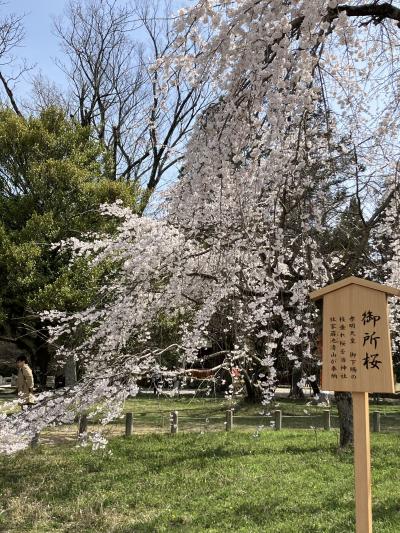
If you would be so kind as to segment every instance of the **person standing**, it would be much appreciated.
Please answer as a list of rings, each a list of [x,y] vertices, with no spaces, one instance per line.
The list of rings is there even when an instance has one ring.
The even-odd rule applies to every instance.
[[[18,369],[17,382],[17,393],[23,397],[24,403],[23,405],[31,405],[35,402],[33,394],[34,381],[32,371],[28,364],[27,356],[21,355],[17,357],[16,364]]]

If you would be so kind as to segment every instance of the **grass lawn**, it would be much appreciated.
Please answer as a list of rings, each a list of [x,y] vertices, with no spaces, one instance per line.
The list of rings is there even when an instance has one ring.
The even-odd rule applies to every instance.
[[[354,531],[353,460],[351,452],[338,453],[336,432],[324,432],[284,430],[280,432],[264,431],[257,437],[251,432],[190,433],[174,435],[136,435],[129,439],[121,437],[111,440],[112,455],[69,446],[44,446],[9,457],[0,457],[0,531],[10,533],[38,532],[112,533],[161,532],[179,531],[300,533],[349,533]],[[399,434],[373,434],[372,439],[372,461],[374,533],[398,533],[400,529],[399,465],[400,439]]]
[[[225,413],[227,409],[234,408],[234,420],[235,426],[245,429],[252,429],[259,425],[269,426],[274,417],[274,409],[281,409],[283,416],[283,427],[294,429],[300,428],[307,429],[311,427],[322,428],[323,424],[322,414],[327,407],[323,405],[316,405],[306,400],[302,401],[283,398],[275,400],[267,409],[259,404],[250,403],[242,400],[234,402],[219,398],[163,398],[159,399],[149,396],[140,396],[125,403],[125,411],[133,412],[136,427],[138,432],[158,431],[169,431],[169,413],[173,410],[178,410],[180,430],[185,431],[197,430],[204,431],[224,428]],[[400,431],[400,401],[370,403],[370,412],[377,411],[381,412],[381,426],[383,431]],[[332,427],[339,427],[336,405],[332,404],[329,408],[331,412],[331,421]]]
[[[283,414],[283,428],[290,429],[323,428],[323,411],[328,408],[323,405],[312,404],[309,400],[301,401],[284,398],[278,399],[267,408],[260,405],[246,402],[242,400],[232,402],[220,397],[215,398],[193,397],[186,396],[179,398],[162,397],[158,398],[151,395],[140,395],[125,402],[125,412],[132,412],[134,417],[134,431],[139,434],[158,433],[168,433],[170,429],[170,412],[176,409],[179,413],[179,432],[203,432],[224,430],[226,409],[234,408],[234,424],[235,428],[253,432],[258,426],[270,427],[273,422],[275,409],[280,409]],[[370,403],[370,412],[378,410],[381,414],[381,429],[385,432],[392,431],[400,434],[400,403],[397,399],[384,402]],[[43,443],[62,442],[74,442],[77,437],[77,424],[47,428],[41,436]],[[108,426],[106,433],[110,436],[116,436],[123,435],[125,430],[123,417]],[[338,428],[338,419],[336,405],[332,404],[329,408],[331,412],[331,424],[333,428]],[[99,430],[99,426],[93,426],[93,421],[89,421],[89,431]]]

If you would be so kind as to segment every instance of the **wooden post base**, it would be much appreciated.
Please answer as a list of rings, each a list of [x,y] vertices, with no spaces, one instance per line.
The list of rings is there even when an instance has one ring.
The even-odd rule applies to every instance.
[[[356,512],[356,533],[372,533],[372,512],[371,489],[370,452],[370,439],[369,412],[368,393],[362,392],[352,392],[353,406],[354,447],[355,488]]]

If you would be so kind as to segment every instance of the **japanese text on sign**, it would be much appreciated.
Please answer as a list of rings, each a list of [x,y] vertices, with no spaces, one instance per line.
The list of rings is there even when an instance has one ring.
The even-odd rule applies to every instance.
[[[380,337],[375,330],[375,326],[381,317],[369,309],[361,313],[360,322],[364,327],[362,332],[356,327],[356,316],[330,316],[330,376],[332,380],[343,379],[357,380],[357,376],[361,365],[368,370],[379,369],[382,362],[379,353],[379,347]],[[365,352],[361,353],[356,352],[352,345],[356,345],[357,334],[362,334],[363,344],[365,348]]]

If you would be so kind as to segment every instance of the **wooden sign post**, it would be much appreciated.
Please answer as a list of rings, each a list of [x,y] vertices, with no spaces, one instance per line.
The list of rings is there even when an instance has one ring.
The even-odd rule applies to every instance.
[[[356,533],[372,533],[372,515],[371,492],[369,412],[368,392],[394,393],[395,389],[388,318],[387,296],[400,296],[400,291],[394,288],[354,277],[350,277],[310,293],[311,300],[323,300],[322,384],[323,390],[352,392],[353,405],[354,455],[355,477]]]

